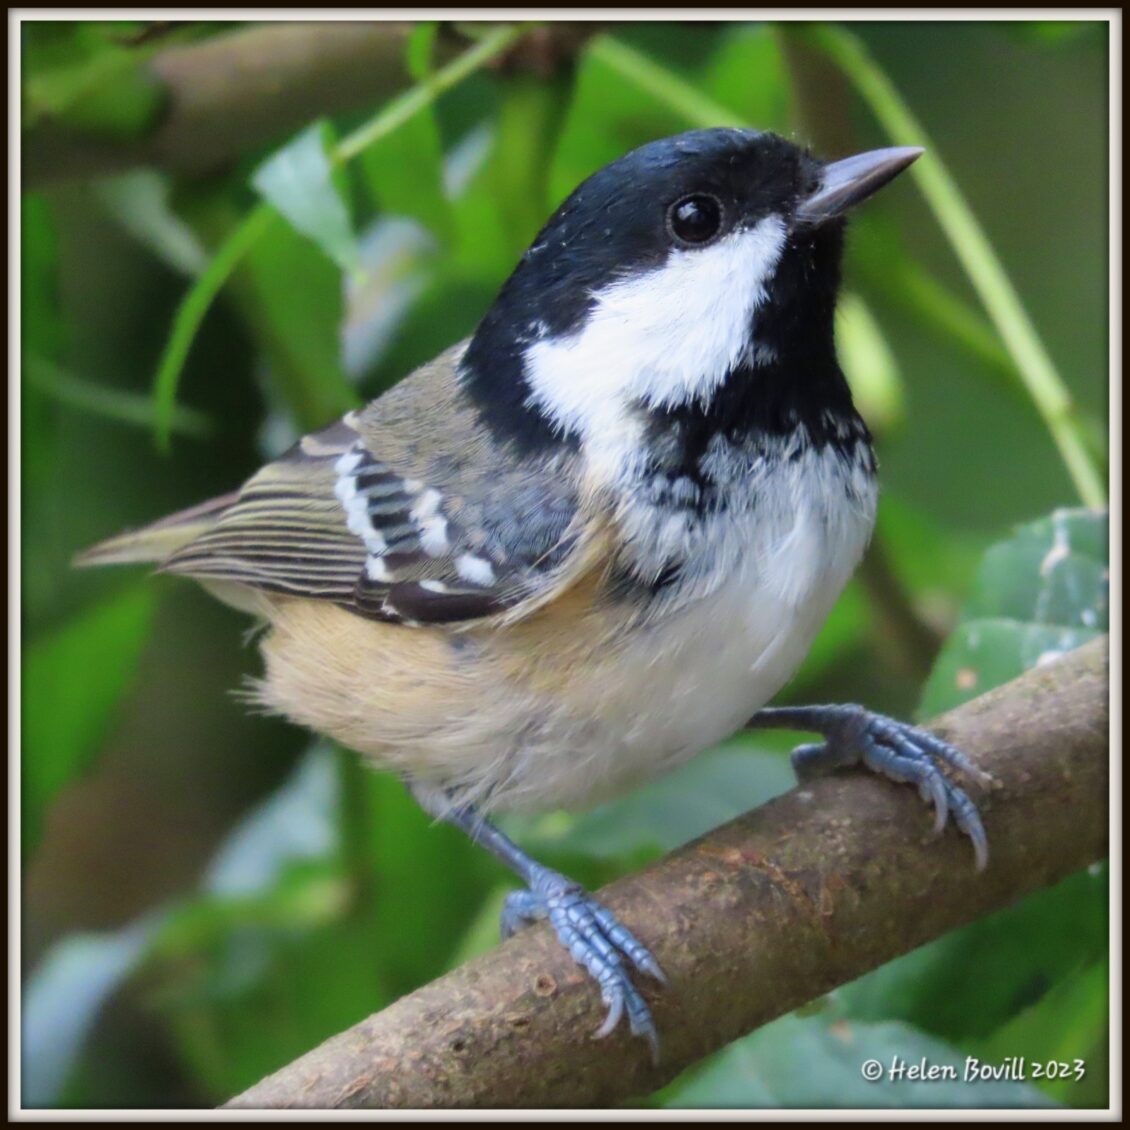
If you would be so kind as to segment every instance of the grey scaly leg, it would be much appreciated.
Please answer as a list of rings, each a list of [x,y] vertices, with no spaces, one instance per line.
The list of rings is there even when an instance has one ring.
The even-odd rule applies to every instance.
[[[631,1032],[647,1040],[654,1061],[658,1062],[658,1035],[648,1006],[632,982],[625,960],[637,969],[664,983],[666,979],[654,957],[642,943],[608,910],[567,877],[537,863],[491,823],[484,819],[473,806],[448,807],[435,794],[413,789],[414,795],[426,812],[463,830],[478,844],[486,848],[525,882],[528,889],[508,893],[501,918],[501,932],[504,939],[531,922],[547,919],[574,960],[596,981],[609,1014],[596,1034],[599,1038],[611,1033],[626,1012]]]
[[[799,780],[804,780],[846,766],[860,763],[896,781],[915,784],[924,800],[932,804],[936,814],[935,827],[940,833],[951,813],[959,829],[972,840],[977,870],[983,870],[988,861],[988,841],[977,807],[964,790],[951,783],[938,767],[941,762],[984,784],[992,779],[958,750],[928,731],[867,710],[859,705],[831,705],[825,706],[768,708],[760,711],[746,724],[750,727],[790,729],[820,733],[826,738],[823,743],[798,747],[791,757]]]

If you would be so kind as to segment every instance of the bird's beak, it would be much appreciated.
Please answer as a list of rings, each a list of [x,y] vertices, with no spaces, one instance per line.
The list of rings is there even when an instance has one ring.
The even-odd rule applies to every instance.
[[[875,150],[855,155],[826,165],[822,184],[807,197],[801,200],[794,214],[794,223],[816,225],[839,216],[852,206],[872,195],[915,161],[925,151],[918,147],[894,147]]]

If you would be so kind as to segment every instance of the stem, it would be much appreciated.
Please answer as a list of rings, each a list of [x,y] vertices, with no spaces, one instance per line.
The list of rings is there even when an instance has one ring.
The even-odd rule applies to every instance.
[[[750,125],[731,110],[702,93],[689,83],[663,66],[623,43],[609,36],[601,36],[592,42],[588,50],[591,55],[684,117],[689,123],[703,127],[729,126],[744,127]]]
[[[896,90],[856,36],[839,26],[821,25],[805,32],[843,70],[893,141],[901,145],[922,145],[929,151],[926,158],[914,164],[908,174],[915,179],[1003,341],[1034,404],[1044,420],[1083,504],[1097,508],[1106,505],[1106,492],[1101,470],[1091,455],[1073,400],[1022,304],[997,255],[938,153]]]
[[[26,354],[24,358],[24,374],[28,383],[60,403],[119,423],[148,428],[154,425],[155,409],[151,396],[108,387],[78,377],[47,359],[34,354]],[[211,422],[204,414],[187,408],[176,407],[170,421],[170,429],[195,438],[206,437],[211,431]]]
[[[238,263],[276,218],[275,210],[261,203],[234,229],[217,251],[204,271],[189,290],[177,310],[170,335],[158,367],[154,383],[155,418],[154,422],[157,445],[163,451],[168,451],[174,413],[177,385],[190,348],[202,321],[213,300]]]
[[[375,117],[342,140],[334,149],[333,158],[336,162],[347,162],[374,143],[387,135],[431,104],[441,95],[468,77],[513,44],[532,25],[524,24],[503,27],[491,32],[473,47],[411,89],[393,99]]]

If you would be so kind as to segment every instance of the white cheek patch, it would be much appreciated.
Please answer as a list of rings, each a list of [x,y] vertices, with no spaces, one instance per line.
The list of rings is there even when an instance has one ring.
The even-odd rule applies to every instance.
[[[766,287],[776,269],[788,235],[780,218],[767,217],[750,230],[734,232],[705,249],[672,251],[664,265],[637,277],[616,282],[595,293],[595,304],[580,330],[569,337],[544,339],[527,350],[525,374],[531,390],[530,399],[560,426],[600,445],[611,443],[625,425],[625,408],[636,400],[657,408],[705,400],[744,356],[757,359],[753,338],[755,310],[767,299]]]

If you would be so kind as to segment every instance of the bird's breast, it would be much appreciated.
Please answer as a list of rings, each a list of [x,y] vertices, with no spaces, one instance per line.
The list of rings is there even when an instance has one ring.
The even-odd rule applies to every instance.
[[[746,497],[714,515],[689,517],[667,507],[648,515],[645,508],[630,517],[628,544],[642,579],[636,592],[626,591],[622,605],[574,632],[581,655],[545,672],[555,695],[566,695],[574,712],[588,722],[583,746],[528,770],[530,777],[544,772],[546,802],[568,805],[589,803],[668,770],[734,731],[775,695],[796,670],[863,553],[874,523],[876,490],[869,458],[847,458],[829,448],[805,450],[793,460],[773,461],[753,472]],[[673,581],[650,591],[645,578],[657,576],[674,561]]]

